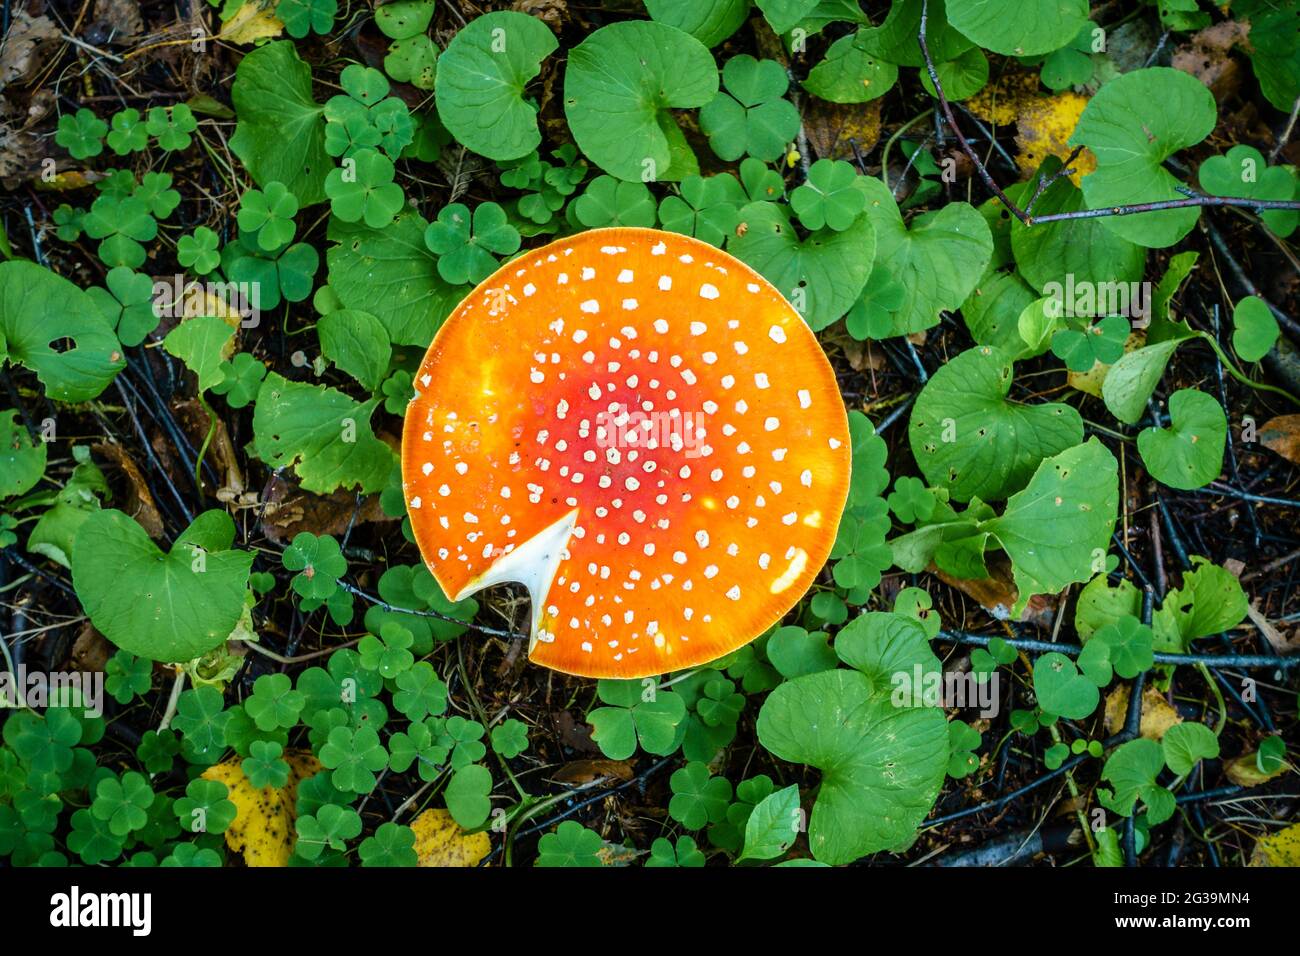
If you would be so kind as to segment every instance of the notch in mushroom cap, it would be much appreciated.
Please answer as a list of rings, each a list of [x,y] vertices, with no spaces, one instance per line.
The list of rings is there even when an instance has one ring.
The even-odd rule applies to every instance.
[[[561,672],[597,678],[640,678],[710,662],[749,642],[781,618],[805,592],[832,548],[850,482],[848,421],[833,373],[815,337],[792,306],[753,269],[705,242],[650,229],[617,228],[588,231],[522,255],[475,288],[441,327],[422,362],[405,420],[402,455],[404,490],[416,540],[432,574],[455,600],[497,583],[520,582],[532,599],[531,659]]]

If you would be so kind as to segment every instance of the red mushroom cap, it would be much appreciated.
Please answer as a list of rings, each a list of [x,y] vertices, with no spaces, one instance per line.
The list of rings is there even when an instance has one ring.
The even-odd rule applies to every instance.
[[[530,658],[565,673],[602,678],[641,678],[710,662],[746,644],[779,620],[804,593],[831,550],[848,491],[851,458],[847,418],[832,370],[812,332],[791,305],[753,269],[717,248],[689,237],[649,229],[615,228],[589,231],[523,254],[476,287],[441,327],[423,360],[405,421],[402,456],[405,497],[420,551],[443,590],[455,600],[497,583],[520,582],[528,588],[533,606]]]

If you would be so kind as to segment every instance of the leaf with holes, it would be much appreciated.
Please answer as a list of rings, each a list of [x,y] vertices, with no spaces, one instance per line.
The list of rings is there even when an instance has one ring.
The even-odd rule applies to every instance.
[[[918,465],[930,484],[948,488],[954,500],[967,501],[976,496],[985,501],[1001,500],[1023,488],[1043,460],[1077,445],[1084,439],[1081,415],[1069,405],[1052,403],[1030,405],[1008,400],[1014,366],[1002,352],[984,345],[962,353],[937,370],[919,394],[909,422],[909,441]]]
[[[906,846],[930,810],[944,780],[949,755],[946,723],[941,708],[894,706],[889,688],[856,671],[832,670],[796,678],[777,687],[764,702],[756,724],[760,743],[778,759],[810,765],[823,773],[809,826],[808,841],[815,858],[828,864],[845,864],[869,853]]]

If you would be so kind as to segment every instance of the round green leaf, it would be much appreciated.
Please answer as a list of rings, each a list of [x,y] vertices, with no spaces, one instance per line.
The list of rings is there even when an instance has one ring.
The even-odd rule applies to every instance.
[[[535,107],[522,97],[526,85],[539,74],[542,61],[559,46],[554,34],[541,20],[519,12],[505,11],[486,14],[472,21],[454,36],[439,60],[435,89],[438,114],[447,130],[464,146],[493,160],[504,161],[525,156],[540,144]]]
[[[931,808],[944,778],[948,762],[948,733],[942,709],[929,707],[896,707],[890,700],[889,687],[876,687],[871,679],[857,671],[832,670],[797,678],[776,688],[764,703],[756,728],[762,745],[780,759],[813,766],[823,773],[809,828],[808,843],[816,859],[829,864],[846,864],[864,855],[906,844]]]
[[[735,33],[744,23],[751,6],[750,0],[645,0],[646,11],[653,20],[669,25],[690,34],[707,47],[714,47]]]
[[[1140,432],[1137,439],[1139,454],[1153,477],[1171,487],[1184,490],[1199,488],[1218,477],[1222,466],[1227,430],[1226,416],[1222,407],[1212,396],[1194,389],[1184,389],[1176,392],[1169,398],[1170,428],[1150,427]]]
[[[1218,756],[1220,752],[1219,740],[1212,730],[1204,724],[1188,722],[1174,725],[1167,730],[1161,741],[1161,745],[1166,763],[1171,771],[1180,776],[1184,776],[1192,771],[1198,761],[1205,759],[1212,759]]]
[[[1089,10],[1088,0],[947,0],[946,6],[949,23],[972,41],[995,52],[1010,56],[1031,56],[1050,52],[1069,44],[1088,20]]]
[[[1069,142],[1071,146],[1086,145],[1097,158],[1097,170],[1082,179],[1082,190],[1089,207],[1094,209],[1187,198],[1176,188],[1182,184],[1162,165],[1171,155],[1204,139],[1214,127],[1218,115],[1213,95],[1199,80],[1188,73],[1171,68],[1155,67],[1124,74],[1105,84],[1087,104]],[[1198,219],[1199,208],[1191,207],[1101,218],[1105,227],[1131,242],[1151,248],[1171,246],[1189,233]]]
[[[1013,378],[1013,366],[1003,353],[986,345],[965,351],[937,370],[918,395],[909,424],[909,442],[920,469],[931,485],[947,487],[955,500],[966,501],[975,496],[985,501],[1000,500],[1023,488],[1043,460],[1083,441],[1083,423],[1080,414],[1070,405],[1051,403],[1027,405],[1007,399]]]
[[[1243,361],[1254,362],[1263,358],[1273,346],[1280,334],[1279,326],[1269,306],[1261,298],[1250,296],[1238,302],[1234,308],[1233,317],[1234,330],[1232,340],[1234,349]]]
[[[141,657],[164,662],[185,663],[206,653],[230,636],[244,610],[248,576],[253,556],[250,552],[231,549],[235,532],[234,522],[224,511],[204,511],[176,540],[169,554],[161,552],[138,523],[117,510],[102,510],[86,516],[75,539],[72,558],[73,585],[91,622],[115,645]]]
[[[624,21],[610,24],[592,33],[569,53],[564,90],[566,116],[579,149],[604,170],[619,179],[644,182],[680,179],[699,170],[695,156],[669,110],[702,107],[718,93],[718,73],[712,56],[702,42],[674,27],[652,21]]]

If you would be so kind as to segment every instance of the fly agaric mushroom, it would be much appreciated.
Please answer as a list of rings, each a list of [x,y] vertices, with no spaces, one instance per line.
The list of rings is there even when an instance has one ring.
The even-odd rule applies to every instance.
[[[780,619],[806,590],[831,550],[847,494],[851,461],[847,418],[833,373],[815,337],[792,306],[752,268],[712,246],[680,235],[637,227],[587,231],[519,256],[478,286],[442,325],[422,362],[405,420],[402,459],[405,497],[418,547],[442,590],[456,600],[498,583],[521,582],[532,599],[530,659],[556,670],[588,677],[636,679],[713,661],[747,643]]]

